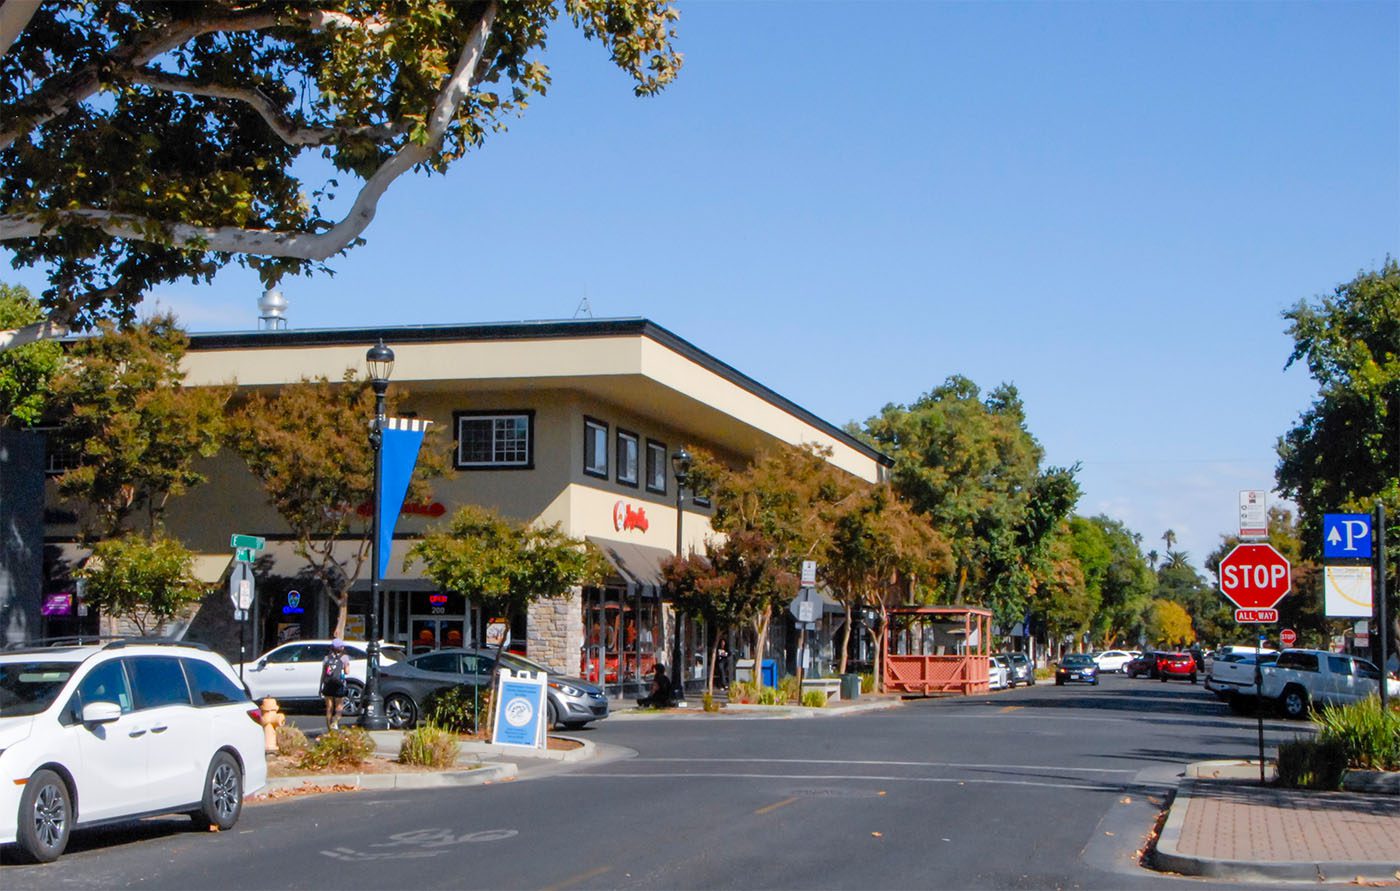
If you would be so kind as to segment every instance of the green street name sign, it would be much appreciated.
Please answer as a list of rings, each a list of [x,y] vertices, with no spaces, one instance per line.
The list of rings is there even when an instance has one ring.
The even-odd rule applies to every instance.
[[[232,534],[230,542],[230,548],[241,549],[262,550],[265,546],[265,539],[261,537],[239,534]]]
[[[234,560],[241,563],[250,563],[255,562],[256,549],[240,547],[235,549]]]

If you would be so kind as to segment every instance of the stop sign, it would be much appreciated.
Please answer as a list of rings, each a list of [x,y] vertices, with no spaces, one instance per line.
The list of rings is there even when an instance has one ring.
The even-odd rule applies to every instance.
[[[1271,609],[1288,593],[1291,587],[1290,563],[1269,544],[1239,544],[1221,562],[1219,568],[1219,590],[1238,607],[1244,609]]]
[[[1280,634],[1280,641],[1283,647],[1287,648],[1291,647],[1295,644],[1297,639],[1296,634],[1292,629],[1283,629]]]

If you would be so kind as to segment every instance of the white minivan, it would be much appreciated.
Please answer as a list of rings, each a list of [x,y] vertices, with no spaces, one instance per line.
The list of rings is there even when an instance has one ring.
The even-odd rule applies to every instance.
[[[225,659],[201,646],[176,642],[119,640],[96,645],[37,648],[0,652],[0,843],[16,843],[32,861],[49,862],[62,854],[74,829],[157,814],[187,811],[199,826],[233,827],[240,815],[244,796],[265,786],[267,773],[261,715]]]

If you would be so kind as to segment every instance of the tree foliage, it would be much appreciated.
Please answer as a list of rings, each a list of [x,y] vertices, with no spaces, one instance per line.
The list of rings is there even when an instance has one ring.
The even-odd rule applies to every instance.
[[[1045,546],[1060,520],[1071,512],[1080,495],[1073,468],[1041,468],[1043,451],[1026,427],[1024,408],[1015,386],[1003,384],[983,396],[978,387],[966,377],[954,376],[907,406],[890,404],[864,424],[863,435],[895,459],[893,479],[897,491],[948,540],[953,558],[942,587],[957,603],[970,601],[990,606],[1003,628],[1022,618],[1038,579],[1046,576]]]
[[[42,299],[54,319],[86,324],[105,316],[128,318],[148,287],[177,279],[207,280],[232,260],[252,266],[269,286],[285,274],[321,270],[328,259],[361,242],[381,197],[395,179],[412,170],[442,172],[548,89],[551,73],[541,59],[549,35],[561,17],[604,49],[642,97],[659,92],[677,76],[682,60],[673,47],[677,14],[665,0],[495,0],[490,2],[321,0],[292,4],[271,0],[205,0],[198,2],[37,3],[31,17],[6,17],[21,30],[0,42],[0,237],[21,265],[45,264],[51,282]],[[319,154],[332,169],[306,161]],[[301,177],[328,174],[320,184]],[[335,203],[340,189],[354,198]]]
[[[1183,647],[1195,640],[1194,631],[1189,613],[1183,605],[1171,599],[1157,599],[1152,601],[1149,611],[1148,633],[1151,640],[1169,647]]]
[[[192,575],[193,554],[176,540],[162,535],[146,537],[134,532],[97,542],[88,560],[74,574],[86,583],[85,602],[98,606],[104,615],[129,620],[143,636],[157,632],[161,625],[177,616],[187,607],[197,602],[206,594],[206,589]]]
[[[369,422],[374,416],[374,398],[367,383],[348,369],[341,382],[333,383],[326,378],[306,379],[272,393],[254,392],[230,415],[228,438],[295,537],[295,552],[305,560],[324,593],[339,607],[335,633],[343,634],[350,588],[360,576],[371,553],[372,516],[361,507],[372,504],[374,459],[369,437]],[[431,427],[412,477],[407,499],[420,502],[428,497],[427,480],[445,470],[445,461],[432,446],[435,431]],[[404,395],[401,390],[390,393],[386,410],[392,415],[394,403]]]
[[[21,426],[34,425],[42,420],[48,400],[51,380],[60,367],[63,355],[61,345],[51,340],[42,340],[0,352],[0,426],[16,425]],[[25,287],[0,283],[0,331],[16,329],[39,323],[43,318],[42,308]]]
[[[1364,271],[1328,295],[1301,302],[1284,314],[1294,346],[1287,365],[1303,361],[1319,387],[1317,397],[1279,441],[1276,477],[1279,491],[1299,505],[1301,538],[1309,558],[1320,559],[1322,516],[1328,512],[1369,512],[1383,502],[1390,518],[1400,516],[1400,263],[1389,257],[1378,270]],[[1396,617],[1392,642],[1400,633],[1400,595],[1400,534],[1388,535],[1390,615]]]
[[[51,411],[61,422],[60,439],[76,457],[79,465],[58,478],[59,493],[82,503],[84,535],[88,538],[114,535],[131,528],[138,512],[144,511],[148,529],[156,531],[169,498],[180,495],[206,478],[194,468],[197,458],[213,456],[221,446],[225,426],[223,409],[232,392],[228,387],[185,388],[180,364],[189,340],[171,315],[163,315],[123,330],[102,322],[99,335],[74,342],[64,366],[52,381]]]

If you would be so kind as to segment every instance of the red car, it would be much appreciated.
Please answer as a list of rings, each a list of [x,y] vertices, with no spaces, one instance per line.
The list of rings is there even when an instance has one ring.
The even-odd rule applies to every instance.
[[[1188,679],[1193,685],[1197,683],[1197,671],[1196,662],[1192,654],[1184,652],[1175,652],[1171,653],[1159,653],[1157,657],[1157,673],[1162,682],[1166,682],[1169,678]]]

